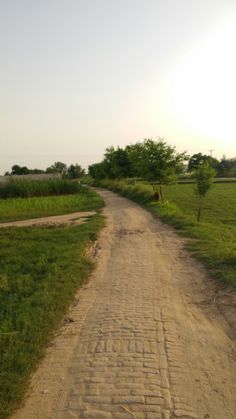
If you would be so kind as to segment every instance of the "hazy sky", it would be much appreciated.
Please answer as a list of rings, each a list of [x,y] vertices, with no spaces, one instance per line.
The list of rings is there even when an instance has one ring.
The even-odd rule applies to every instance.
[[[163,137],[180,152],[186,150],[191,154],[198,152],[208,153],[208,149],[214,149],[213,154],[220,158],[224,152],[228,157],[236,156],[236,0],[10,0],[0,0],[0,127],[1,150],[0,173],[10,169],[13,164],[44,168],[58,160],[67,163],[79,162],[83,167],[101,159],[106,146],[126,145],[148,137]]]

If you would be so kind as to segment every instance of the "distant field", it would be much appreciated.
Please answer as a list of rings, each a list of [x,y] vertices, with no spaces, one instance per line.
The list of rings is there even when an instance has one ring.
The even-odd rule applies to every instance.
[[[205,201],[201,222],[198,223],[196,219],[197,209],[197,198],[194,192],[195,185],[189,184],[181,184],[164,186],[163,190],[166,201],[162,203],[153,202],[153,191],[151,185],[139,183],[131,184],[124,181],[102,181],[101,185],[109,188],[145,206],[154,214],[162,218],[162,220],[176,227],[182,234],[197,239],[194,241],[190,241],[188,247],[210,270],[213,275],[223,281],[236,286],[236,183],[214,184]]]
[[[102,207],[103,203],[102,199],[92,191],[86,189],[77,194],[61,196],[38,197],[26,198],[20,198],[0,199],[0,222],[26,219],[68,213],[79,211],[97,209]]]

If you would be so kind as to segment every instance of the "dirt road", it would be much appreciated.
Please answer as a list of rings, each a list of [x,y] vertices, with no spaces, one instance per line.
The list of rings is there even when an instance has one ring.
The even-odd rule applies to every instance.
[[[0,223],[0,228],[19,227],[40,226],[51,226],[67,224],[78,225],[82,224],[86,222],[88,218],[96,214],[96,211],[84,211],[82,212],[76,212],[68,214],[62,215],[43,217],[17,221],[6,222]]]
[[[48,350],[45,358],[35,375],[24,407],[15,415],[14,419],[48,419],[91,418],[104,419],[162,419],[185,418],[236,419],[236,373],[235,347],[231,328],[218,310],[214,285],[207,277],[203,268],[183,250],[184,239],[179,237],[168,227],[153,219],[150,214],[135,204],[108,191],[100,191],[106,203],[107,226],[100,237],[97,255],[97,267],[89,281],[80,291],[64,325]]]

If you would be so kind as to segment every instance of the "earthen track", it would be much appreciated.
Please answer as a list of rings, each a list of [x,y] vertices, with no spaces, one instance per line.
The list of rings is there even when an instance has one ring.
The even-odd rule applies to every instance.
[[[80,290],[64,324],[47,350],[46,356],[34,375],[25,404],[15,415],[14,419],[67,419],[71,418],[124,419],[190,419],[194,418],[227,419],[236,419],[236,372],[235,349],[232,330],[214,302],[215,288],[203,269],[184,249],[185,239],[178,237],[171,228],[152,218],[150,214],[137,205],[108,191],[100,191],[106,203],[105,213],[107,224],[99,239],[96,255],[97,266],[86,285]]]

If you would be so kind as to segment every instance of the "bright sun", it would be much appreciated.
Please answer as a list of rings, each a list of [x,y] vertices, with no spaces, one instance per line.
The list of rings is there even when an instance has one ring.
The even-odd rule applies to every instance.
[[[219,141],[226,141],[233,146],[236,139],[236,55],[235,51],[236,39],[236,19],[220,29],[204,43],[201,48],[194,52],[180,65],[176,68],[169,87],[169,98],[171,98],[171,106],[175,113],[175,117],[181,120],[182,123],[187,125],[197,133],[208,137],[212,137]]]

